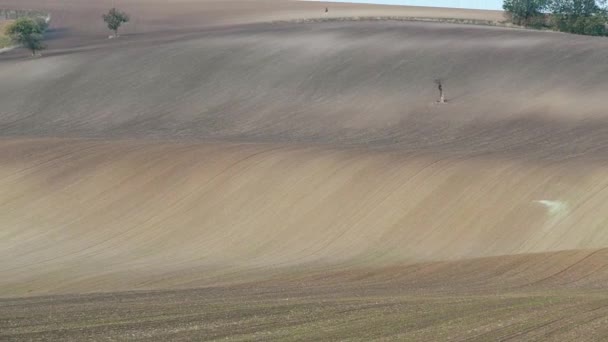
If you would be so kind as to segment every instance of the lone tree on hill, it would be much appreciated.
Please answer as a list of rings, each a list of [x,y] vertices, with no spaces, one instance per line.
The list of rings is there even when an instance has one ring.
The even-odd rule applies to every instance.
[[[15,44],[21,45],[31,50],[34,57],[36,52],[46,48],[44,44],[42,43],[43,35],[48,25],[44,20],[33,19],[28,17],[20,17],[6,28],[6,33]]]
[[[435,84],[437,84],[440,95],[438,103],[445,103],[445,99],[444,94],[442,80],[440,79],[436,79],[435,82]]]
[[[114,31],[114,37],[118,37],[118,30],[123,23],[129,22],[130,18],[128,14],[120,11],[115,8],[111,8],[107,14],[103,14],[102,17],[107,26],[110,30]]]

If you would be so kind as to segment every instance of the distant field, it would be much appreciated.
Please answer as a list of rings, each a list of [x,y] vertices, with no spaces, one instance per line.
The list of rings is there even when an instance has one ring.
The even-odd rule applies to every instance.
[[[10,39],[6,36],[5,31],[6,28],[11,21],[9,20],[0,20],[0,48],[8,47],[11,43]]]

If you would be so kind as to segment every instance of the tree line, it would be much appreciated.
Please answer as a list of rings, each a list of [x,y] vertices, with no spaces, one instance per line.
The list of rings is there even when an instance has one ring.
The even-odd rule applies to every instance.
[[[586,35],[599,36],[608,36],[608,15],[607,0],[504,0],[503,7],[510,19],[514,24],[528,27],[541,28],[548,28],[564,32]]]

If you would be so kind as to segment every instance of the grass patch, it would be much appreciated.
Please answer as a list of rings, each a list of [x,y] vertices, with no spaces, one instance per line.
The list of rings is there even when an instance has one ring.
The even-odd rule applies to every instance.
[[[4,48],[9,46],[13,44],[12,43],[10,39],[5,33],[6,27],[13,21],[11,20],[0,20],[0,48]]]

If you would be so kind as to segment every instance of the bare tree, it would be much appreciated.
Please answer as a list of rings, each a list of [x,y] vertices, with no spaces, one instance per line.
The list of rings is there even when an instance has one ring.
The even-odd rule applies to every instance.
[[[445,103],[445,100],[443,88],[443,84],[441,79],[436,79],[435,82],[435,84],[437,84],[440,95],[438,103]]]

